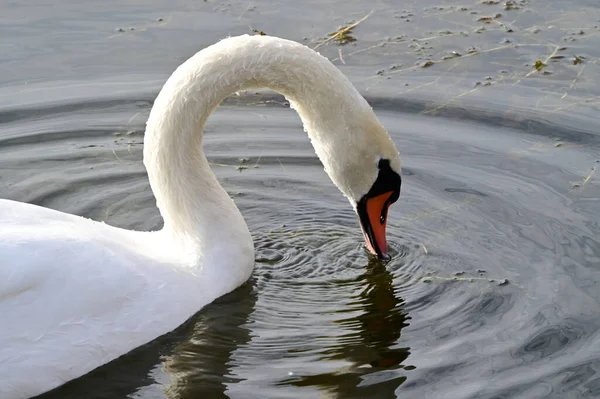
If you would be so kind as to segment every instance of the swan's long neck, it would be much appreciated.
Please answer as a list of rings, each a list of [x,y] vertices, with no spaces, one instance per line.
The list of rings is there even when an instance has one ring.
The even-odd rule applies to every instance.
[[[144,162],[149,174],[150,183],[165,223],[165,229],[202,240],[216,239],[221,240],[234,239],[232,226],[242,226],[247,231],[241,215],[212,172],[202,149],[202,132],[208,117],[223,99],[242,89],[262,87],[279,92],[289,100],[300,116],[318,155],[326,169],[343,167],[344,163],[350,163],[340,146],[341,141],[344,146],[360,148],[362,141],[367,140],[363,134],[353,133],[365,129],[365,123],[378,123],[368,104],[339,70],[323,57],[298,43],[275,38],[256,36],[244,36],[226,39],[201,51],[180,66],[167,81],[155,102],[148,121],[144,152]],[[329,173],[339,187],[344,186],[344,181],[338,181]],[[218,231],[226,231],[220,237]]]

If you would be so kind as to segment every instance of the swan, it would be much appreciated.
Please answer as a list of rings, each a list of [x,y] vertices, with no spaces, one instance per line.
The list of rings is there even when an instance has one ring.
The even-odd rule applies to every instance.
[[[249,278],[254,266],[254,246],[250,232],[240,212],[212,172],[202,149],[202,131],[209,115],[226,97],[247,88],[267,88],[283,94],[299,115],[316,153],[330,178],[348,200],[357,214],[369,252],[382,259],[387,259],[386,224],[388,207],[399,198],[401,183],[400,157],[396,147],[369,105],[345,76],[327,59],[302,44],[276,37],[243,35],[224,39],[198,52],[175,70],[158,94],[147,121],[143,156],[151,187],[165,227],[155,232],[131,231],[81,217],[29,204],[0,199],[0,399],[17,399],[31,397],[53,389],[94,369],[178,327],[207,304],[238,287]]]

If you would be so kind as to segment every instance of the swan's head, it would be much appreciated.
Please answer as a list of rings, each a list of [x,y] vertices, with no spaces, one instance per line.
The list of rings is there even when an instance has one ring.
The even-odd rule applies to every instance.
[[[341,139],[336,141],[328,150],[325,159],[326,170],[332,180],[348,199],[357,213],[364,236],[368,250],[379,258],[385,260],[389,259],[387,252],[388,248],[386,236],[386,228],[389,206],[399,199],[401,184],[401,175],[400,156],[393,142],[387,132],[369,109],[362,117],[345,120],[346,124],[343,132],[338,132]]]
[[[387,247],[386,228],[389,206],[398,200],[400,194],[401,182],[401,175],[393,169],[391,159],[380,158],[377,164],[377,176],[367,192],[360,198],[356,200],[355,210],[358,216],[368,250],[379,258],[384,260],[388,260]]]

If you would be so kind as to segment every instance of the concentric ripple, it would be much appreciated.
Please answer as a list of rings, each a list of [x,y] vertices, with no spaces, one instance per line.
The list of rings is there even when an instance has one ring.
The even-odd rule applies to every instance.
[[[388,397],[483,398],[494,397],[592,397],[600,395],[600,338],[597,314],[600,296],[596,283],[600,261],[598,184],[589,176],[600,152],[594,143],[570,142],[556,146],[552,137],[534,136],[501,127],[414,116],[377,110],[401,152],[404,161],[402,195],[389,214],[388,235],[393,260],[386,265],[368,258],[356,215],[325,174],[295,114],[284,106],[250,107],[239,97],[235,106],[221,107],[210,119],[205,138],[205,150],[219,178],[245,216],[256,243],[256,269],[247,284],[203,309],[182,328],[43,397],[47,398],[143,398],[250,397]],[[143,123],[149,110],[148,101],[96,102],[1,114],[0,159],[2,197],[25,201],[90,217],[123,227],[147,230],[161,228],[161,221],[142,166]]]

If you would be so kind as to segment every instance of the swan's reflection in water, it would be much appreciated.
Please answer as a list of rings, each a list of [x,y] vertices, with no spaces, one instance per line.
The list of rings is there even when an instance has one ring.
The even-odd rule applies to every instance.
[[[257,294],[254,288],[255,281],[252,279],[232,293],[219,299],[201,312],[201,319],[196,324],[190,335],[173,349],[172,353],[164,357],[164,371],[171,376],[171,383],[164,392],[169,399],[228,398],[225,393],[227,384],[237,382],[236,378],[232,377],[230,361],[233,353],[236,349],[249,343],[251,336],[251,331],[244,327],[256,304]]]
[[[402,309],[403,301],[395,292],[392,275],[380,261],[372,260],[366,267],[365,272],[354,280],[339,282],[339,284],[355,286],[358,292],[353,298],[348,307],[338,313],[352,313],[353,317],[343,317],[335,322],[349,332],[337,338],[338,343],[323,350],[321,359],[328,360],[349,362],[350,366],[344,367],[333,372],[306,376],[292,377],[279,384],[302,387],[311,386],[326,392],[328,396],[343,398],[354,397],[395,397],[395,391],[406,379],[402,371],[413,367],[403,364],[410,354],[409,348],[397,346],[403,328],[407,326],[410,318]]]

